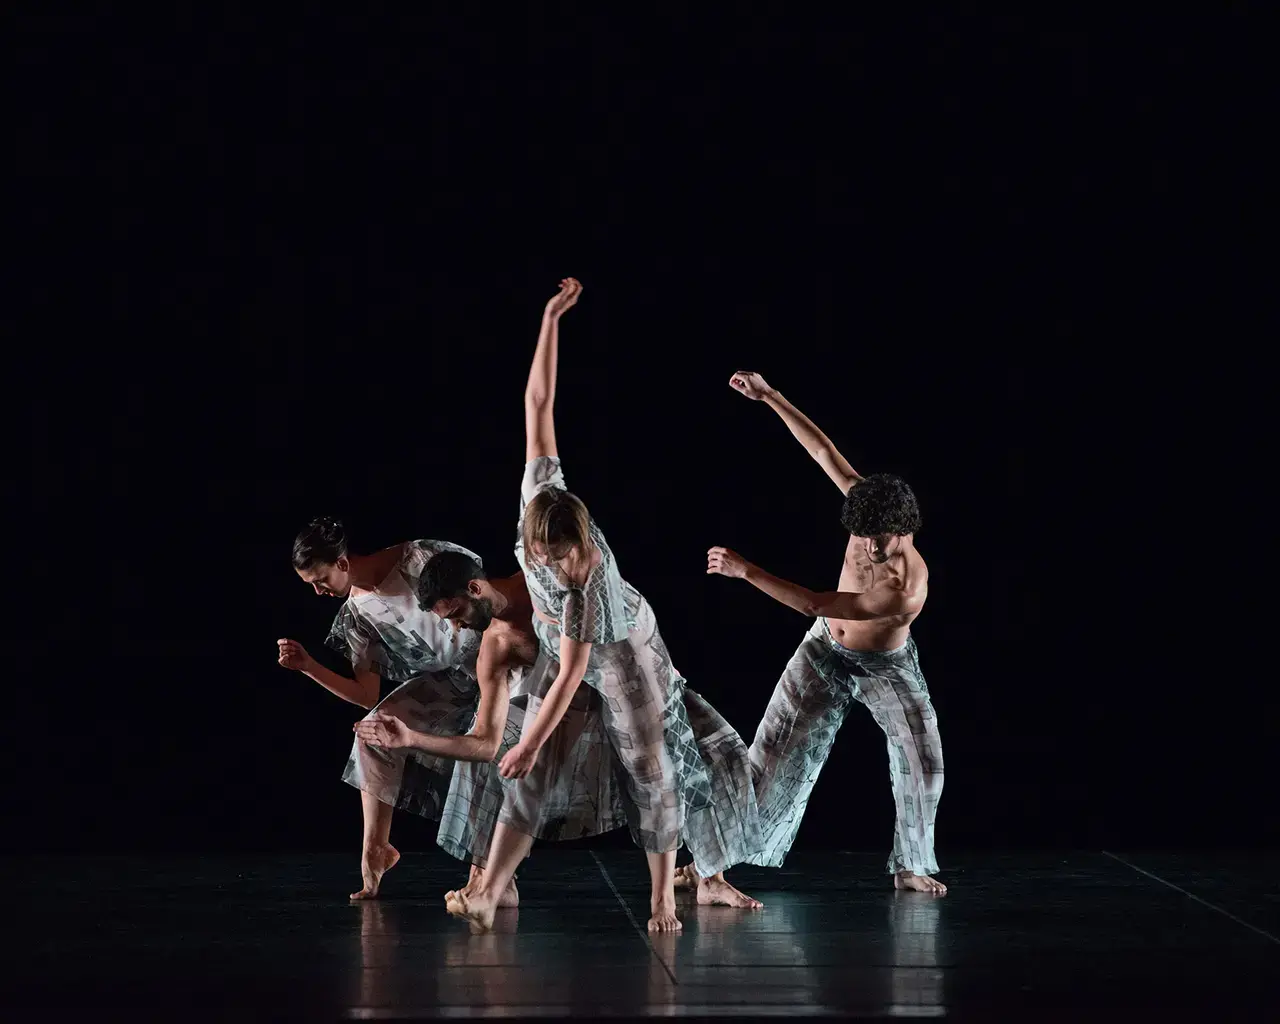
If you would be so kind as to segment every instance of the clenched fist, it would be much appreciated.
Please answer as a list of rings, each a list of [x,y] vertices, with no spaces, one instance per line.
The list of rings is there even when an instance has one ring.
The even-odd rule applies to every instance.
[[[767,397],[773,390],[759,373],[741,370],[732,375],[729,383],[733,389],[753,400],[761,400]]]
[[[724,575],[729,577],[742,578],[746,575],[747,563],[744,558],[730,549],[723,547],[712,547],[708,552],[708,562],[707,573]]]
[[[306,672],[314,666],[315,662],[302,645],[295,641],[288,639],[278,639],[278,663],[283,667],[297,671]]]
[[[566,278],[561,281],[559,293],[549,300],[545,308],[545,315],[557,318],[570,308],[575,305],[582,291],[582,284],[576,278]]]

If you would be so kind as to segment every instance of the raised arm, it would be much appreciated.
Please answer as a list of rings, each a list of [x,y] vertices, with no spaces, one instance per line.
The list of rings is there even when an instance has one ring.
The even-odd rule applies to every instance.
[[[780,416],[792,434],[845,495],[861,478],[825,434],[808,418],[775,389],[769,386],[759,373],[738,370],[730,379],[730,387],[752,400],[763,401]]]
[[[561,281],[559,292],[546,305],[525,393],[526,446],[526,463],[542,456],[554,456],[558,454],[554,427],[554,404],[557,374],[558,342],[558,325],[561,315],[575,304],[582,290],[581,284],[575,278],[567,278]]]
[[[412,747],[432,754],[457,760],[483,762],[493,761],[500,749],[504,733],[509,702],[508,681],[510,648],[504,643],[486,636],[477,659],[477,674],[480,695],[475,724],[468,734],[449,736],[421,732],[412,729],[394,715],[379,713],[354,724],[353,730],[359,738],[370,744],[387,748]]]

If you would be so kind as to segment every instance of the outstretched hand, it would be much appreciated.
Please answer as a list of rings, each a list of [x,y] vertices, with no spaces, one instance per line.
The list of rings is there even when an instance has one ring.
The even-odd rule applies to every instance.
[[[557,318],[574,305],[581,294],[583,286],[576,278],[569,277],[561,280],[559,292],[549,300],[545,308],[545,315]]]
[[[406,747],[411,745],[412,732],[406,724],[396,717],[385,712],[376,712],[369,717],[354,724],[353,730],[359,739],[371,745],[386,748]]]
[[[743,557],[730,549],[723,547],[712,547],[708,552],[708,561],[707,574],[719,574],[735,578],[742,578],[746,576],[747,562]]]
[[[761,400],[768,396],[773,390],[759,373],[751,371],[739,370],[732,375],[729,383],[732,388],[752,400]]]

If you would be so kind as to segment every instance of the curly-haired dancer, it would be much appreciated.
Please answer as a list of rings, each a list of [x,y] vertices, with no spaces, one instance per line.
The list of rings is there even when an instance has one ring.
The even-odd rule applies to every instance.
[[[909,629],[923,608],[928,591],[928,569],[913,541],[922,521],[915,496],[903,479],[886,473],[861,477],[817,427],[757,373],[738,371],[729,384],[746,397],[768,404],[845,495],[841,521],[850,534],[837,590],[817,592],[769,574],[726,547],[713,547],[708,554],[708,572],[744,579],[780,603],[816,620],[782,675],[757,730],[750,755],[764,845],[762,858],[751,862],[780,867],[794,839],[811,792],[852,701],[863,703],[886,735],[897,820],[889,868],[897,887],[944,895],[947,887],[935,880],[934,821],[943,782],[943,759],[936,717]],[[681,883],[692,886],[697,877],[682,868]]]

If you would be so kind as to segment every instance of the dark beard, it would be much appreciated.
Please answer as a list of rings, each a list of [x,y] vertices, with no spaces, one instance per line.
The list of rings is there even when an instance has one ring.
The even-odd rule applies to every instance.
[[[482,632],[487,629],[492,622],[494,615],[493,604],[491,600],[485,598],[471,599],[468,620],[468,626],[473,629]]]

